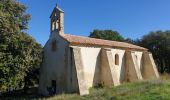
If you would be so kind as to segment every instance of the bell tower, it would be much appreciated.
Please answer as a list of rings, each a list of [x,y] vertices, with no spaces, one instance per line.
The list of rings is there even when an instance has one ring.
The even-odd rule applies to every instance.
[[[51,21],[51,26],[50,31],[51,29],[51,34],[54,33],[61,35],[64,35],[64,12],[58,5],[57,3],[56,6],[53,11],[50,17]]]

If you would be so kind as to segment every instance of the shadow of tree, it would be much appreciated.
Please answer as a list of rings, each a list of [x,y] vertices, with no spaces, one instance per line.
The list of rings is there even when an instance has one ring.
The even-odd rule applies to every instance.
[[[0,97],[0,100],[26,100],[35,99],[38,98],[36,99],[43,98],[48,98],[38,94],[38,87],[33,87],[31,88],[26,89],[28,90],[21,89],[8,92],[3,92]]]

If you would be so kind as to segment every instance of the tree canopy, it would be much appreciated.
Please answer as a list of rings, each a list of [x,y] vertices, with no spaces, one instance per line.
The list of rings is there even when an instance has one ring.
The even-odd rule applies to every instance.
[[[138,44],[149,49],[152,53],[158,67],[159,71],[159,72],[164,73],[162,72],[166,72],[170,73],[170,60],[169,62],[170,58],[170,31],[157,31],[155,32],[151,32],[148,34],[144,36],[143,37],[140,41],[140,43],[138,40]]]
[[[117,31],[107,30],[94,30],[94,31],[90,33],[89,37],[103,39],[107,40],[120,41],[124,41],[124,39]]]
[[[0,90],[4,90],[8,89],[15,88],[23,87],[25,83],[24,79],[27,77],[30,72],[38,68],[40,64],[41,60],[41,55],[42,49],[41,45],[37,43],[34,39],[24,32],[24,30],[28,28],[28,22],[30,19],[30,15],[26,13],[26,7],[22,4],[18,2],[15,0],[0,0]]]

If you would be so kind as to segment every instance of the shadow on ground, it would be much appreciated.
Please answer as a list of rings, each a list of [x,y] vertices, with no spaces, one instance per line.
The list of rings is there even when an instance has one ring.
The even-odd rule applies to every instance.
[[[0,100],[29,100],[34,98],[34,99],[38,98],[36,99],[41,98],[46,98],[42,96],[37,93],[38,89],[37,87],[32,87],[34,88],[30,88],[25,90],[24,89],[12,91],[11,92],[7,92],[1,93],[0,98]]]

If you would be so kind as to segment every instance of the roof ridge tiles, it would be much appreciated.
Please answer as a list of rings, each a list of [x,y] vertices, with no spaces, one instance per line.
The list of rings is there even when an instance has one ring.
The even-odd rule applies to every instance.
[[[70,43],[78,45],[84,44],[82,45],[90,45],[103,46],[114,47],[123,48],[134,49],[138,50],[147,51],[147,49],[136,45],[125,42],[115,41],[101,39],[86,37],[82,36],[78,36],[69,34],[66,34],[61,36],[68,41]]]

